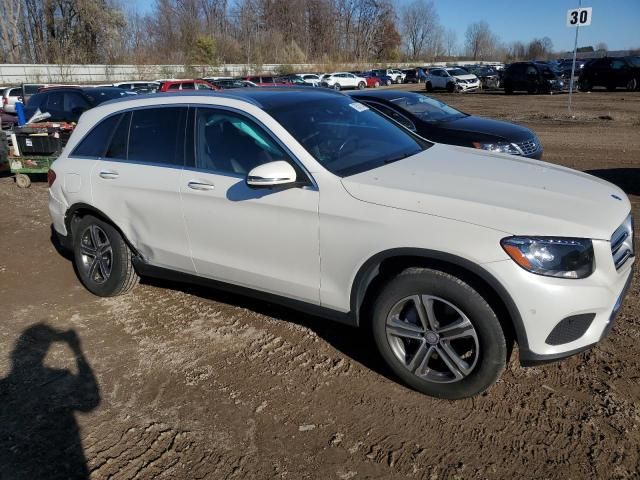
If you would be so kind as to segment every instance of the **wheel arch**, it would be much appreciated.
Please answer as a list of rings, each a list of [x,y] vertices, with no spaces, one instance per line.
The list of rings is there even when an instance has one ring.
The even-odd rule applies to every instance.
[[[134,256],[139,256],[139,253],[135,247],[116,223],[102,211],[88,204],[79,202],[72,205],[66,210],[64,221],[67,233],[68,239],[67,241],[69,245],[73,245],[73,223],[88,214],[92,215],[108,223],[114,227],[122,237],[131,250]]]
[[[351,287],[350,308],[358,326],[368,322],[371,316],[368,310],[373,302],[369,301],[393,277],[409,267],[420,267],[437,269],[462,278],[481,294],[494,309],[507,333],[516,339],[521,351],[528,351],[528,341],[521,315],[512,297],[497,279],[482,267],[464,258],[451,254],[433,250],[416,248],[397,248],[381,252],[368,259],[358,270]]]

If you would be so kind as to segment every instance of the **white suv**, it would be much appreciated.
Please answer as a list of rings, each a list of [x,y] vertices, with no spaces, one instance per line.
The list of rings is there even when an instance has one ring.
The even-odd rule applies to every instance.
[[[365,88],[367,83],[366,78],[347,72],[337,72],[335,73],[327,74],[322,77],[321,84],[323,86],[332,88],[338,90],[353,88],[356,88],[361,90]]]
[[[480,89],[480,81],[477,76],[466,71],[461,68],[456,67],[452,68],[435,68],[429,69],[429,74],[425,84],[427,92],[436,89],[445,89],[450,92],[459,91],[470,91]]]
[[[50,212],[61,243],[72,250],[80,281],[95,295],[112,296],[130,291],[140,275],[161,276],[211,284],[282,303],[355,326],[370,328],[382,357],[404,382],[422,392],[447,399],[477,395],[495,382],[506,365],[513,340],[518,342],[521,362],[528,364],[562,358],[593,346],[609,331],[631,279],[634,257],[630,202],[619,188],[583,173],[538,161],[427,142],[345,95],[325,89],[259,89],[228,92],[168,94],[110,101],[84,113],[65,150],[50,170]]]

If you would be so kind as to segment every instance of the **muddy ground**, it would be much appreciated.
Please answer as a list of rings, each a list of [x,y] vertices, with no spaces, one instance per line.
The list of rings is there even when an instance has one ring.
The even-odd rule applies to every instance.
[[[289,310],[237,296],[156,281],[145,281],[129,296],[104,300],[87,293],[76,279],[71,263],[51,246],[46,183],[22,191],[7,177],[0,179],[0,447],[0,479],[78,477],[89,471],[92,479],[206,478],[367,479],[640,478],[640,297],[636,280],[611,335],[596,348],[560,363],[526,369],[519,366],[514,355],[499,384],[478,398],[454,402],[431,399],[398,384],[359,331]],[[566,116],[566,95],[538,96],[490,94],[436,95],[468,113],[519,121],[535,130],[545,146],[545,160],[596,173],[621,185],[632,197],[637,219],[640,212],[640,94],[600,92],[574,96],[576,120]]]

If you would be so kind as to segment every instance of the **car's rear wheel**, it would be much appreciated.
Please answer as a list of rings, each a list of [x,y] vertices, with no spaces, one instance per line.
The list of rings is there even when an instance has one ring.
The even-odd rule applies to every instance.
[[[338,91],[342,90],[341,89],[341,87],[339,83],[336,83],[333,88]]]
[[[387,85],[385,86],[390,86],[392,83],[393,82],[389,79],[387,79],[385,83]]]
[[[433,87],[431,82],[429,81],[425,83],[425,88],[427,92],[431,92],[433,91]]]
[[[441,271],[423,268],[411,268],[396,277],[383,289],[373,308],[373,334],[378,349],[384,359],[396,374],[409,386],[423,393],[437,397],[451,399],[465,398],[481,393],[495,383],[506,366],[508,351],[506,338],[495,312],[481,295],[462,279]]]
[[[633,78],[631,79],[630,79],[626,86],[627,90],[629,91],[633,91],[637,89],[638,87],[639,82],[638,79],[634,78]]]
[[[86,215],[73,225],[73,244],[74,260],[77,274],[80,280],[89,291],[98,296],[105,297],[117,296],[129,292],[138,282],[139,278],[132,264],[132,252],[118,231],[110,224],[91,215]]]
[[[359,82],[358,86],[356,87],[360,90],[361,90],[365,89],[366,85],[364,82]]]
[[[456,91],[456,84],[453,82],[448,82],[446,88],[447,92],[452,93]]]
[[[504,82],[504,88],[505,94],[510,95],[514,93],[514,89],[512,83],[510,82]]]

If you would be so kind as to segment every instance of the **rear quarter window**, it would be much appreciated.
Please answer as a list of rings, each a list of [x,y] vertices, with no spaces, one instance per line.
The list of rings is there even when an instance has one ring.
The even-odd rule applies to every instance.
[[[103,120],[88,133],[81,141],[73,151],[71,157],[100,157],[104,156],[107,146],[111,139],[113,132],[124,114],[117,114],[109,117]]]

